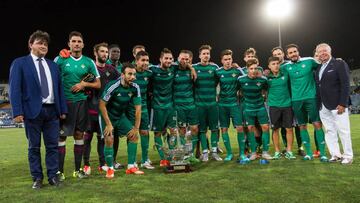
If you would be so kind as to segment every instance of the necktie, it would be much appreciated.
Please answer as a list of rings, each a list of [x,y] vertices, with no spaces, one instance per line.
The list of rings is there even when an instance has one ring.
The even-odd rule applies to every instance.
[[[49,94],[48,84],[46,76],[44,67],[42,63],[42,59],[40,58],[38,59],[37,59],[39,63],[40,82],[41,88],[42,97],[45,98],[47,98]]]

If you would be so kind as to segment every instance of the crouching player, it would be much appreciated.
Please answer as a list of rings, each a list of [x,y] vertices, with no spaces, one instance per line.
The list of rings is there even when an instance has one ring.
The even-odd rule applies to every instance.
[[[268,87],[269,85],[268,94],[268,102],[270,118],[271,122],[271,126],[273,130],[273,141],[275,149],[275,153],[272,159],[280,159],[281,155],[279,143],[279,129],[282,127],[286,129],[286,150],[285,157],[288,159],[293,159],[297,158],[292,154],[293,134],[293,130],[292,126],[293,120],[293,114],[291,104],[289,81],[288,75],[284,74],[280,71],[280,59],[277,57],[270,57],[268,61],[268,66],[271,71],[268,77]]]
[[[113,157],[113,136],[127,136],[128,167],[127,166],[126,174],[143,174],[144,172],[140,171],[135,165],[139,129],[141,117],[141,95],[140,90],[137,84],[133,83],[136,75],[136,70],[133,64],[125,63],[123,65],[120,79],[111,82],[105,87],[100,101],[99,102],[99,109],[101,112],[101,118],[100,125],[105,141],[104,154],[106,163],[109,168],[106,175],[107,178],[114,178]],[[135,110],[135,123],[132,127],[131,121],[126,117],[126,112],[130,103],[133,103]]]
[[[250,160],[254,160],[257,158],[256,149],[257,145],[254,134],[255,130],[255,120],[258,119],[262,129],[262,141],[263,145],[262,158],[267,159],[272,159],[268,152],[269,148],[269,138],[270,140],[269,132],[268,115],[264,103],[264,98],[263,94],[267,87],[267,80],[265,76],[258,77],[258,69],[257,71],[258,63],[258,59],[249,59],[246,64],[248,72],[247,75],[241,76],[238,78],[238,82],[240,90],[243,96],[244,108],[243,110],[244,114],[244,118],[248,127],[248,139],[250,143],[251,153]]]

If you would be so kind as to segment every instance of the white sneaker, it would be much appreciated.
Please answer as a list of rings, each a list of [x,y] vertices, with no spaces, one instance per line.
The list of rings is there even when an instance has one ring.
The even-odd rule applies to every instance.
[[[152,161],[148,158],[146,162],[149,162],[147,163],[152,164]]]
[[[155,169],[155,167],[151,165],[147,160],[146,162],[141,164],[141,167],[146,169],[151,170]]]
[[[204,162],[208,162],[209,158],[208,157],[208,152],[203,152],[203,153],[200,158],[201,158],[201,161]]]
[[[213,159],[217,161],[222,161],[223,159],[217,154],[219,153],[213,152],[211,154]]]
[[[252,161],[257,159],[257,155],[256,152],[255,152],[251,153],[251,154],[249,158],[249,160],[251,160]]]
[[[116,170],[123,169],[125,168],[124,165],[123,165],[119,163],[115,163],[114,166],[115,171]]]
[[[342,159],[341,164],[348,165],[352,164],[353,160],[354,159],[347,158],[343,158],[343,161]]]
[[[108,171],[109,167],[106,165],[102,166],[101,165],[101,169],[106,172]]]
[[[266,159],[267,160],[272,160],[272,158],[270,154],[266,151],[265,150],[262,154],[262,158]]]

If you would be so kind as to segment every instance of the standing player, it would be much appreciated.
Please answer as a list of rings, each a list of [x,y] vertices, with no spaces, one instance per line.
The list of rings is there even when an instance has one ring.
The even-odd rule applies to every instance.
[[[99,102],[99,109],[101,112],[101,124],[100,124],[105,141],[104,153],[106,162],[109,168],[106,174],[107,178],[114,178],[113,157],[113,136],[127,136],[127,142],[128,164],[126,174],[134,174],[139,175],[145,173],[138,169],[135,165],[139,129],[141,118],[141,94],[138,85],[133,82],[136,76],[136,70],[134,65],[130,63],[124,63],[123,66],[120,79],[108,83],[104,90],[100,101]],[[135,124],[133,125],[126,115],[131,102],[135,109]]]
[[[173,91],[175,108],[176,110],[177,123],[179,128],[181,145],[185,145],[186,143],[185,136],[187,127],[189,126],[191,131],[192,139],[192,147],[193,153],[198,141],[198,123],[199,125],[197,110],[194,102],[193,91],[193,81],[191,77],[191,72],[188,67],[191,65],[190,58],[192,56],[192,52],[188,50],[181,50],[179,54],[178,61],[179,66],[175,74]],[[200,162],[193,154],[189,159],[190,162],[195,163]]]
[[[59,150],[59,171],[60,181],[65,179],[64,173],[65,147],[65,143],[67,136],[73,136],[75,141],[74,144],[74,148],[75,170],[73,174],[74,177],[82,178],[87,177],[81,168],[81,164],[83,153],[83,148],[84,144],[83,135],[87,127],[88,121],[87,112],[88,114],[87,97],[85,93],[85,88],[93,88],[98,89],[101,87],[100,76],[96,68],[94,61],[87,57],[81,54],[84,47],[83,37],[81,33],[73,30],[69,35],[69,40],[68,44],[71,54],[69,58],[58,57],[54,60],[59,66],[64,87],[64,91],[67,102],[68,111],[68,115],[61,126],[58,150]],[[86,82],[82,79],[89,74],[95,75],[95,82]]]
[[[84,170],[85,174],[90,175],[91,171],[90,162],[91,143],[94,133],[96,133],[97,139],[97,151],[99,158],[99,171],[106,170],[105,164],[104,153],[104,140],[101,136],[99,124],[99,114],[98,112],[99,100],[103,90],[107,83],[120,77],[120,73],[111,65],[105,63],[108,57],[108,43],[100,43],[95,45],[93,51],[94,51],[95,61],[96,67],[100,75],[101,87],[99,90],[92,90],[89,95],[88,100],[89,109],[88,113],[89,117],[89,124],[87,129],[84,135],[84,156],[83,154],[84,162]]]
[[[311,57],[300,58],[298,48],[298,46],[294,44],[291,44],[286,47],[287,57],[291,60],[289,63],[285,64],[283,69],[285,73],[289,75],[290,80],[291,84],[292,106],[294,113],[300,127],[300,133],[302,141],[305,147],[306,152],[306,156],[304,156],[304,160],[312,160],[313,156],[311,148],[310,139],[307,128],[307,122],[310,120],[313,124],[316,132],[316,136],[318,139],[320,154],[320,161],[325,162],[329,161],[326,156],[325,147],[324,134],[317,107],[316,94],[316,89],[314,76],[314,72],[319,64]]]
[[[147,97],[148,85],[152,76],[152,72],[149,68],[149,54],[145,51],[139,51],[135,57],[136,75],[136,79],[134,82],[139,86],[141,93],[141,111],[140,134],[141,148],[142,152],[141,165],[142,168],[150,169],[154,169],[148,156],[149,142],[149,119],[147,103]],[[129,117],[130,121],[135,122],[135,110],[133,107],[132,102],[129,111]]]
[[[208,161],[208,147],[206,134],[209,127],[211,133],[211,148],[212,158],[218,161],[222,161],[222,158],[218,155],[217,151],[218,135],[218,108],[216,100],[216,90],[217,82],[215,72],[218,66],[210,63],[210,57],[211,47],[208,45],[202,45],[199,49],[199,54],[200,62],[192,66],[196,71],[197,75],[197,79],[195,82],[195,103],[198,111],[199,125],[199,129],[200,139],[203,151],[202,156],[202,161]]]
[[[283,49],[280,47],[274,47],[271,52],[271,53],[273,57],[277,57],[279,58],[280,70],[282,70],[284,65],[290,61],[285,60],[285,55]],[[301,139],[299,126],[296,123],[295,126],[295,134],[297,142],[298,150],[298,155],[304,156],[306,155],[303,149]],[[281,128],[281,134],[284,145],[287,147],[286,130],[285,128]],[[286,149],[285,152],[283,153],[286,153]]]
[[[243,121],[237,93],[238,88],[237,83],[237,78],[244,73],[240,70],[232,67],[232,51],[228,49],[221,52],[221,61],[224,66],[216,70],[216,75],[219,81],[220,87],[220,91],[218,103],[219,109],[219,117],[220,125],[222,136],[227,153],[227,155],[224,161],[231,161],[233,157],[228,130],[230,123],[231,118],[233,125],[236,129],[237,133],[237,138],[239,146],[239,160],[248,160],[244,153],[245,147],[245,137],[243,129]]]
[[[121,73],[122,63],[120,62],[121,50],[118,44],[112,44],[108,47],[109,51],[109,58],[106,62],[106,64],[109,64],[116,68]]]
[[[251,150],[251,155],[249,159],[254,160],[257,158],[256,151],[257,146],[254,133],[255,133],[255,123],[256,119],[258,120],[262,130],[262,140],[263,146],[262,157],[266,159],[272,159],[268,152],[269,150],[269,124],[268,115],[264,103],[264,91],[267,87],[267,80],[265,76],[258,77],[258,63],[257,59],[249,59],[246,64],[248,72],[248,74],[238,78],[238,83],[244,99],[244,107],[243,111],[244,115],[244,119],[248,128],[248,138]]]
[[[280,64],[279,66],[280,59],[276,57],[270,57],[268,61],[268,66],[271,71],[268,76],[268,87],[269,85],[268,94],[268,99],[269,113],[271,122],[271,126],[273,130],[273,141],[275,149],[275,153],[272,159],[281,159],[281,154],[279,144],[279,129],[282,127],[286,129],[286,144],[287,142],[285,157],[288,159],[293,159],[297,158],[292,154],[293,132],[292,126],[293,120],[293,113],[291,107],[291,98],[290,93],[289,80],[288,76],[283,74],[280,70]]]

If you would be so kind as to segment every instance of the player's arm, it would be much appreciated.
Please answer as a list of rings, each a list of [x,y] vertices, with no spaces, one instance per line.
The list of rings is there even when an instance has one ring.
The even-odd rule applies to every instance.
[[[108,113],[106,107],[107,102],[103,101],[105,100],[100,99],[99,104],[99,109],[103,118],[105,122],[106,127],[105,128],[103,134],[104,132],[104,137],[109,136],[111,136],[113,131],[113,127],[108,115]]]
[[[21,72],[21,68],[18,61],[16,60],[11,64],[9,80],[10,92],[10,102],[12,106],[14,121],[18,123],[24,121],[22,103],[22,93],[21,89],[22,85]]]
[[[191,64],[188,64],[187,67],[191,72],[191,77],[193,80],[194,82],[197,78],[197,74],[196,71],[192,66]]]

